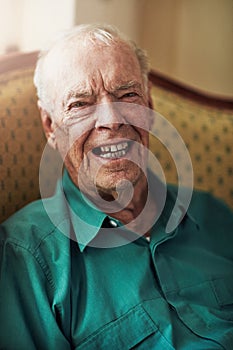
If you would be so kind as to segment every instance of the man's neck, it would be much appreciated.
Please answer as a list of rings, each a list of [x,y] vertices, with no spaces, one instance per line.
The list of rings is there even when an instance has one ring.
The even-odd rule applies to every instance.
[[[155,198],[151,197],[149,198],[147,178],[143,175],[136,183],[133,189],[133,194],[131,199],[127,205],[123,208],[119,203],[119,211],[108,213],[106,210],[106,214],[108,214],[112,217],[116,219],[125,225],[127,225],[128,229],[141,233],[149,237],[150,233],[147,229],[144,233],[144,224],[145,222],[147,227],[150,222],[152,227],[156,213],[156,205]],[[143,213],[142,218],[139,223],[134,221],[142,212],[144,208],[146,203],[149,199],[150,203],[150,209]],[[118,198],[122,195],[118,193]],[[112,197],[113,199],[117,201],[117,197],[116,199]],[[127,191],[127,188],[124,190]]]

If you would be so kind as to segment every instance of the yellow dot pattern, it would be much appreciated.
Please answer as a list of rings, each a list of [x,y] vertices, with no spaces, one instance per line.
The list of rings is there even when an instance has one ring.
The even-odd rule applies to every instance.
[[[0,86],[0,149],[0,187],[1,191],[0,214],[0,220],[3,220],[26,204],[39,197],[38,172],[41,154],[45,143],[45,138],[41,126],[40,118],[36,103],[36,93],[32,82],[33,70],[16,71],[1,75]]]
[[[227,204],[233,208],[233,111],[209,106],[202,103],[195,102],[174,92],[170,92],[158,86],[153,86],[152,91],[152,96],[155,110],[175,126],[175,127],[183,139],[186,145],[191,157],[194,175],[194,187],[201,190],[209,191],[217,197],[224,200]],[[177,173],[175,163],[164,145],[152,136],[150,148],[160,162],[168,183],[177,183]],[[156,120],[153,127],[156,128]],[[178,157],[183,155],[177,155]]]

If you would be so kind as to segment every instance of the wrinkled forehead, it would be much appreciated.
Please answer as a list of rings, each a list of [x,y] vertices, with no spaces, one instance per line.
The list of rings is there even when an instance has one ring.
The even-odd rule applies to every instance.
[[[90,75],[97,70],[101,70],[101,68],[108,68],[110,72],[114,67],[118,66],[120,71],[124,69],[127,71],[132,70],[140,72],[140,68],[138,60],[134,51],[128,44],[118,39],[116,39],[109,44],[104,43],[99,41],[83,40],[80,38],[74,38],[58,44],[52,48],[44,59],[43,66],[43,73],[46,80],[54,83],[63,79],[68,75],[72,75],[77,72],[82,75],[90,71]]]

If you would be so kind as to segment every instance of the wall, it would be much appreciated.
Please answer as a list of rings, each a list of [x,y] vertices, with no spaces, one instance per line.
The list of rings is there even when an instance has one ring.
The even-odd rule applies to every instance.
[[[21,21],[22,13],[22,9],[18,0],[0,0],[0,9],[1,7],[0,16],[0,53],[7,51],[11,51],[17,49],[19,45],[20,36],[21,34],[19,30]]]
[[[24,0],[22,23],[22,30],[21,41],[20,43],[23,50],[29,48],[34,49],[34,50],[44,46],[45,42],[53,38],[58,32],[71,27],[74,23],[75,0]]]
[[[141,35],[143,21],[142,23],[143,10],[145,4],[145,0],[80,0],[76,0],[76,16],[75,20],[77,24],[84,23],[108,23],[112,24],[116,26],[127,35],[134,40],[138,42]]]
[[[62,30],[69,28],[74,24],[75,10],[75,0],[0,0],[0,6],[1,10],[0,15],[0,54],[6,52],[13,51],[18,48],[23,51],[28,51],[37,50],[46,44],[46,42],[53,38],[56,33]]]
[[[145,8],[143,29],[140,41],[143,46],[147,48],[151,58],[152,67],[176,79],[189,84],[195,88],[216,94],[233,97],[233,78],[232,69],[233,45],[232,34],[233,0],[147,0]]]

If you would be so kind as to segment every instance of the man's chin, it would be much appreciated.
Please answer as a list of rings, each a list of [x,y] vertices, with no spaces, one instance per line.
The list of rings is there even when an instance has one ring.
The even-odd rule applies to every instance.
[[[120,191],[128,190],[129,186],[129,185],[134,186],[135,186],[137,182],[138,182],[142,175],[142,171],[138,168],[137,168],[132,171],[127,170],[127,171],[122,170],[112,174],[104,174],[102,177],[101,175],[96,178],[95,185],[99,192],[110,194],[113,192]]]
[[[115,198],[117,192],[127,191],[129,189],[129,185],[132,189],[145,174],[146,170],[144,168],[145,165],[141,167],[131,161],[127,159],[123,159],[113,162],[108,162],[102,166],[98,166],[98,164],[93,163],[86,169],[79,169],[78,176],[78,181],[80,190],[87,194],[90,197],[94,196],[101,194],[111,195],[112,193]]]
[[[145,175],[139,167],[135,166],[134,168],[126,171],[118,172],[110,173],[112,172],[105,173],[101,173],[101,170],[94,179],[86,174],[79,182],[79,187],[82,192],[91,200],[94,205],[104,212],[109,213],[118,212],[128,206],[134,196],[135,192],[135,187]]]

